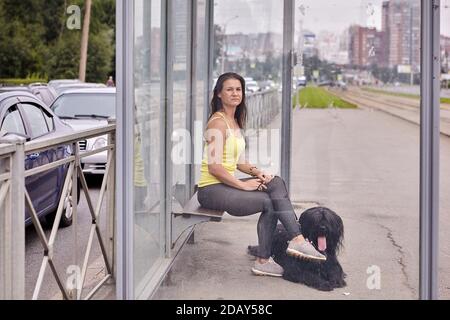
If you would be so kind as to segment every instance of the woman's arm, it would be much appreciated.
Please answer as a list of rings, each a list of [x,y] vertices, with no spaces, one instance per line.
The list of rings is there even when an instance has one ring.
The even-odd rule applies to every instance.
[[[247,154],[244,150],[244,152],[242,152],[238,160],[237,167],[238,170],[244,173],[248,174],[252,176],[257,176],[262,173],[262,171],[254,165],[248,162]]]
[[[243,163],[239,163],[237,166],[237,169],[242,172],[248,174],[252,176],[257,176],[263,172],[255,166],[247,162]]]
[[[248,174],[252,176],[256,177],[265,184],[269,183],[273,178],[274,177],[270,174],[265,172],[254,165],[248,162],[245,157],[244,153],[243,153],[240,158],[238,162],[237,169],[244,173]]]

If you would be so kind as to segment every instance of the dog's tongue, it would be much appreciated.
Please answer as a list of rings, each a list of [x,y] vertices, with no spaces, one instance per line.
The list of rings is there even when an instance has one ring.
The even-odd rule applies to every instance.
[[[318,236],[317,242],[319,251],[325,252],[323,251],[325,251],[327,246],[326,241],[326,237],[324,236],[320,236],[319,238]]]

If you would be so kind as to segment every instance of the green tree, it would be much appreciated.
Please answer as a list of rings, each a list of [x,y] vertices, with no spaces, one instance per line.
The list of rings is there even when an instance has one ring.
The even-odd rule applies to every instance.
[[[44,60],[43,56],[47,49],[45,45],[42,41],[45,31],[40,15],[32,15],[30,12],[38,9],[38,0],[29,1],[28,6],[22,2],[18,2],[9,0],[0,0],[0,78],[15,77],[25,77],[31,74],[45,74],[45,70],[43,70]]]
[[[45,33],[44,38],[46,44],[50,44],[55,42],[61,35],[64,31],[66,19],[65,12],[66,9],[64,5],[66,1],[64,0],[53,0],[51,1],[40,1],[40,7],[38,12],[46,13],[42,15],[42,22],[45,29]]]
[[[47,56],[47,67],[49,79],[66,78],[71,79],[78,78],[78,69],[80,50],[80,32],[66,32],[52,47]]]
[[[67,6],[74,4],[83,8],[84,0],[54,0],[50,1],[40,0],[0,0],[0,78],[24,78],[29,75],[36,74],[53,78],[78,78],[81,30],[69,30],[66,26],[66,22],[69,16],[66,12]],[[114,74],[115,58],[115,0],[94,0],[93,4],[91,21],[90,40],[88,52],[87,81],[104,81],[109,74]]]
[[[87,72],[86,77],[87,81],[94,82],[104,82],[107,80],[107,76],[112,73],[112,69],[111,62],[114,55],[114,50],[111,45],[111,40],[113,36],[112,30],[104,30],[97,34],[91,36],[89,44],[88,53]]]

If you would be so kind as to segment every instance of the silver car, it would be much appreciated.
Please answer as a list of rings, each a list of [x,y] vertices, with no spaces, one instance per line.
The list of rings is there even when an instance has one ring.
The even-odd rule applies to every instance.
[[[80,89],[67,91],[61,94],[54,102],[51,106],[52,111],[67,123],[76,131],[94,128],[107,125],[109,118],[115,118],[116,100],[116,88],[90,88],[88,89]],[[89,174],[105,174],[107,158],[107,150],[94,155],[82,158],[81,163],[83,168],[83,172]],[[107,146],[107,135],[98,137],[79,142],[81,152],[91,151]]]
[[[83,83],[78,79],[56,79],[48,82],[48,86],[52,87],[56,90],[60,85],[66,84]]]
[[[4,135],[12,134],[20,136],[24,138],[28,141],[38,141],[43,139],[60,137],[62,135],[73,133],[73,130],[53,113],[43,102],[29,92],[19,91],[5,93],[0,93],[0,138]],[[45,217],[48,222],[53,223],[63,188],[68,166],[62,165],[57,167],[25,178],[25,185],[37,214],[40,217]],[[72,154],[70,146],[63,146],[37,152],[25,156],[25,170],[36,168],[70,156]],[[60,227],[66,227],[72,225],[72,210],[66,206],[60,222]],[[30,210],[26,206],[25,215],[25,221],[26,225],[30,225],[32,221]],[[78,189],[78,201],[80,194],[80,189]]]
[[[76,83],[62,84],[58,85],[56,89],[55,90],[58,95],[62,94],[66,91],[88,88],[104,88],[108,87],[104,84],[100,83],[90,83],[82,82],[80,83]]]

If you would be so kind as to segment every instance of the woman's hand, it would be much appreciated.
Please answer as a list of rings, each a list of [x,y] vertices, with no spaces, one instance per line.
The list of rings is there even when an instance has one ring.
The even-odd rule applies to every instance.
[[[264,184],[265,185],[267,185],[274,177],[270,174],[263,171],[262,171],[257,174],[256,173],[256,177],[260,179]]]
[[[261,191],[265,189],[267,189],[267,187],[261,179],[248,179],[250,180],[242,181],[242,189],[245,191],[257,191],[255,190]]]

